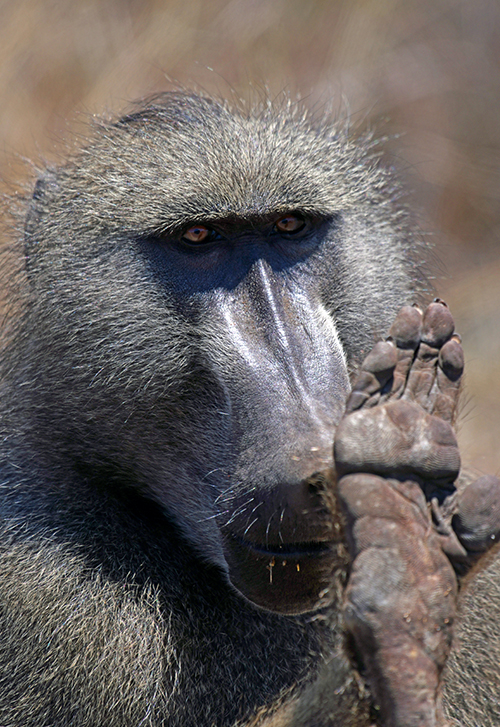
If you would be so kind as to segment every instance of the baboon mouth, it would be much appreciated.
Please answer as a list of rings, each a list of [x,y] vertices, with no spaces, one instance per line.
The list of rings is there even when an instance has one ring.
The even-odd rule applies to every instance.
[[[232,532],[224,532],[224,550],[229,571],[229,578],[233,586],[246,598],[259,607],[275,612],[290,615],[310,612],[323,605],[323,601],[333,595],[333,574],[347,568],[347,555],[342,543],[323,539],[275,544],[267,544],[251,542]]]
[[[329,541],[314,541],[272,544],[261,544],[248,541],[236,535],[231,536],[238,541],[241,545],[262,555],[283,559],[284,558],[300,559],[306,557],[312,557],[325,555],[330,551],[334,543]]]
[[[230,582],[240,593],[257,606],[274,612],[291,615],[313,611],[335,596],[334,578],[346,572],[348,560],[340,513],[334,512],[335,498],[329,497],[329,489],[333,484],[331,474],[318,472],[309,477],[292,485],[288,484],[276,487],[272,491],[263,493],[260,501],[255,494],[249,501],[248,495],[232,501],[234,515],[220,527]]]

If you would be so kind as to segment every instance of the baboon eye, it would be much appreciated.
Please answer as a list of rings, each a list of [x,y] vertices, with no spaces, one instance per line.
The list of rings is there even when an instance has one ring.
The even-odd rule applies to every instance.
[[[300,232],[304,230],[306,226],[306,222],[301,216],[289,214],[279,219],[275,224],[275,230],[281,234],[292,235]]]
[[[185,231],[182,237],[183,241],[193,244],[201,244],[212,240],[214,235],[212,230],[202,225],[194,225]]]
[[[209,245],[211,243],[222,239],[221,234],[214,229],[201,224],[191,226],[182,234],[182,242],[191,247],[201,247]]]

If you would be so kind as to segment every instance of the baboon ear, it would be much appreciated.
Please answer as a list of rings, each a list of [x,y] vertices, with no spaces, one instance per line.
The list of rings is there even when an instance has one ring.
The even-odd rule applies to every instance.
[[[25,238],[25,251],[28,255],[33,244],[37,242],[36,235],[37,228],[44,214],[49,208],[51,200],[54,198],[59,187],[56,170],[50,169],[42,174],[38,179],[35,185],[32,196],[29,204],[24,227]]]
[[[50,192],[55,190],[59,187],[57,179],[57,171],[54,169],[47,169],[38,179],[35,185],[32,198],[34,204],[42,200],[45,200]]]
[[[49,200],[53,197],[55,192],[58,187],[57,177],[57,173],[55,169],[48,169],[37,180],[34,188],[31,200],[29,204],[28,212],[25,225],[25,231],[28,236],[31,233],[33,228],[45,209]]]
[[[147,103],[140,102],[140,109],[123,116],[112,125],[116,127],[131,127],[138,126],[143,127],[144,122],[149,120],[155,122],[160,118],[167,122],[174,128],[185,126],[192,127],[197,124],[206,124],[208,117],[214,121],[228,115],[227,110],[222,102],[208,97],[201,97],[194,94],[186,94],[178,92],[164,92],[151,97]]]

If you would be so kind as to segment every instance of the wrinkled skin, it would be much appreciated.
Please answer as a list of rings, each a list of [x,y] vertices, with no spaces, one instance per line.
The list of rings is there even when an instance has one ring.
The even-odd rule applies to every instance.
[[[345,594],[344,617],[347,629],[353,636],[357,657],[379,706],[381,723],[389,727],[444,727],[446,723],[441,704],[441,674],[451,648],[458,590],[453,564],[463,573],[495,543],[500,533],[500,479],[485,476],[456,492],[454,485],[461,467],[458,446],[450,425],[455,415],[464,358],[449,311],[441,301],[434,302],[422,314],[418,308],[402,308],[390,330],[388,340],[377,344],[365,360],[346,407],[346,415],[336,431],[335,458],[339,478],[338,492],[347,520],[346,534],[353,561]]]
[[[239,111],[213,100],[175,92],[152,99],[118,121],[99,126],[85,147],[60,168],[47,170],[39,179],[20,223],[20,272],[5,282],[12,290],[14,311],[1,364],[0,724],[11,727],[232,727],[242,725],[366,727],[374,721],[424,727],[440,718],[439,689],[443,680],[443,703],[457,723],[495,725],[494,648],[485,653],[480,672],[454,688],[468,669],[476,669],[477,640],[484,641],[475,598],[457,621],[461,640],[447,657],[457,586],[447,558],[463,573],[483,552],[497,531],[498,482],[493,478],[453,491],[459,459],[448,422],[453,414],[460,364],[446,316],[428,327],[397,318],[391,344],[383,343],[369,355],[343,420],[352,372],[388,329],[401,305],[418,297],[420,283],[412,257],[422,259],[417,235],[394,199],[394,182],[377,165],[366,142],[352,143],[340,127],[314,124],[292,109]],[[483,614],[492,604],[490,579],[478,576]],[[410,642],[421,680],[406,662]],[[332,445],[335,436],[340,480],[336,481]],[[390,557],[387,570],[381,570],[378,555]],[[387,518],[378,518],[381,499]]]

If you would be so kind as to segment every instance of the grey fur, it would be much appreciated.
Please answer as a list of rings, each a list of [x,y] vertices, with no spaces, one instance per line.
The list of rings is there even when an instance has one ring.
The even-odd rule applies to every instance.
[[[25,222],[26,294],[2,363],[2,434],[1,637],[0,724],[4,727],[108,726],[229,726],[279,712],[287,725],[365,725],[369,715],[344,652],[334,612],[327,618],[273,613],[258,609],[232,587],[221,533],[242,511],[247,518],[265,495],[286,483],[297,483],[332,462],[330,445],[347,390],[347,375],[388,326],[398,306],[415,298],[418,243],[396,202],[392,179],[378,167],[368,144],[351,143],[343,128],[315,123],[293,109],[230,110],[224,103],[182,94],[164,94],[117,122],[100,125],[86,146],[59,169],[48,170],[37,183]],[[203,254],[186,262],[176,241],[187,226],[222,221],[228,230],[227,256],[206,271]],[[280,214],[296,211],[317,221],[303,249],[268,254],[261,227]],[[289,316],[299,323],[282,334],[275,326]],[[246,330],[256,346],[247,351],[238,334]],[[258,297],[269,282],[275,292],[263,301]],[[305,453],[318,442],[320,451],[314,462]],[[278,312],[270,317],[269,300],[275,301]]]

